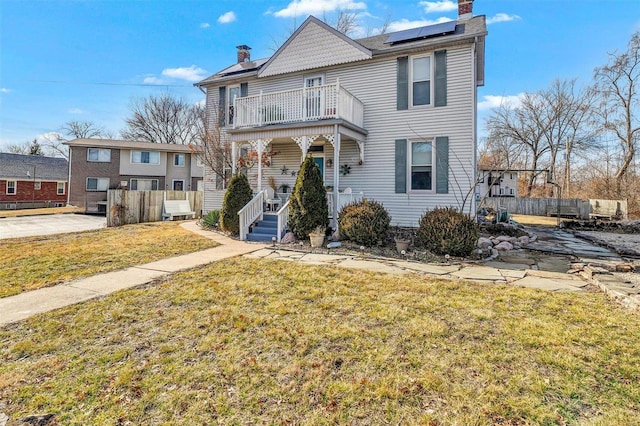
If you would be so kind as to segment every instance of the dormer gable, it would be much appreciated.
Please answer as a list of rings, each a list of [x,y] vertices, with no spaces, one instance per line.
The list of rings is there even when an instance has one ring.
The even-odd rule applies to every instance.
[[[325,67],[340,64],[370,59],[372,55],[371,51],[313,16],[309,16],[305,21],[261,68],[258,72],[258,77],[264,77]]]

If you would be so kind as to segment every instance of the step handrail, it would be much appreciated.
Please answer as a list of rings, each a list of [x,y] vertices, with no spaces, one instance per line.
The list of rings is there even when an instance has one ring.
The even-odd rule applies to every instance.
[[[245,241],[249,232],[249,227],[257,220],[263,220],[264,195],[264,191],[260,191],[238,212],[239,220],[239,236],[241,241]]]
[[[289,206],[290,200],[286,200],[288,201],[276,212],[277,218],[277,227],[276,232],[277,242],[280,243],[283,235],[283,233],[287,226],[289,215]]]

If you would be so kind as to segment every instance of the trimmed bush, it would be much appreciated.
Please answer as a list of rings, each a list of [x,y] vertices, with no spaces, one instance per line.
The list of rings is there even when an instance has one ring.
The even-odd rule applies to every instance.
[[[447,254],[454,256],[468,256],[474,250],[478,235],[478,227],[473,218],[451,207],[445,208],[437,208],[424,214],[421,219],[417,235],[419,243],[433,253],[442,255]]]
[[[329,222],[328,217],[328,208],[327,197],[320,169],[311,156],[307,156],[302,164],[297,176],[296,182],[292,194],[290,198],[288,227],[298,239],[306,239],[311,232],[319,226],[326,228]]]
[[[242,174],[236,174],[231,179],[224,197],[222,208],[220,214],[220,225],[222,230],[229,232],[235,235],[239,235],[239,222],[238,211],[242,209],[254,196],[246,176]]]
[[[205,224],[210,227],[214,227],[218,226],[219,221],[220,217],[220,211],[218,210],[212,210],[202,219]]]
[[[362,245],[370,247],[382,243],[385,238],[390,225],[391,217],[382,204],[374,200],[363,199],[363,200],[350,203],[342,208],[339,215],[339,232],[341,237],[348,239]]]

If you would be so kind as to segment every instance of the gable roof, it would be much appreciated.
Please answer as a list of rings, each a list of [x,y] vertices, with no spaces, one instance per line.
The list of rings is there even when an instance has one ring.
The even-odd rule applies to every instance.
[[[157,143],[140,141],[121,140],[101,139],[86,138],[84,139],[76,139],[69,141],[63,142],[63,144],[73,147],[89,147],[123,149],[145,149],[151,151],[176,152],[182,152],[187,153],[192,152],[193,148],[189,145]]]
[[[200,87],[208,84],[252,76],[263,77],[317,68],[368,59],[379,56],[404,54],[408,52],[439,48],[447,45],[472,41],[478,37],[478,72],[482,74],[484,67],[484,38],[487,34],[485,15],[481,15],[457,21],[454,31],[448,34],[393,43],[386,42],[390,36],[399,32],[384,34],[353,40],[311,15],[276,52],[271,58],[262,59],[242,64],[235,64],[193,85]],[[478,75],[479,81],[483,81],[483,75]],[[421,28],[433,27],[429,25]]]
[[[34,155],[27,155],[8,153],[0,153],[0,178],[5,179],[28,180],[68,181],[68,163],[65,158],[49,157]],[[34,177],[34,166],[35,168],[35,180]]]
[[[258,71],[258,77],[263,77],[323,67],[368,59],[372,58],[372,51],[314,17],[310,15],[304,22],[292,35]]]

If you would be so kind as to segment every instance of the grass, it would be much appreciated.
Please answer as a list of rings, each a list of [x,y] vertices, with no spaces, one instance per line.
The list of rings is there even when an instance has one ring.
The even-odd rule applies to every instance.
[[[84,277],[115,270],[216,246],[214,241],[195,235],[179,226],[176,222],[131,225],[85,232],[13,239],[0,240],[0,262],[3,266],[0,270],[0,298]]]
[[[640,419],[640,317],[621,310],[600,293],[553,293],[515,287],[432,280],[419,276],[396,276],[278,261],[237,259],[174,275],[157,285],[120,292],[104,299],[69,307],[0,330],[0,401],[13,421],[31,414],[53,413],[59,425],[255,424],[456,424],[473,425],[568,424],[633,425]]]
[[[44,208],[31,209],[11,210],[0,210],[0,217],[14,217],[23,216],[44,215],[66,213],[77,213],[84,212],[84,210],[78,207],[72,206],[64,206],[66,207]]]

